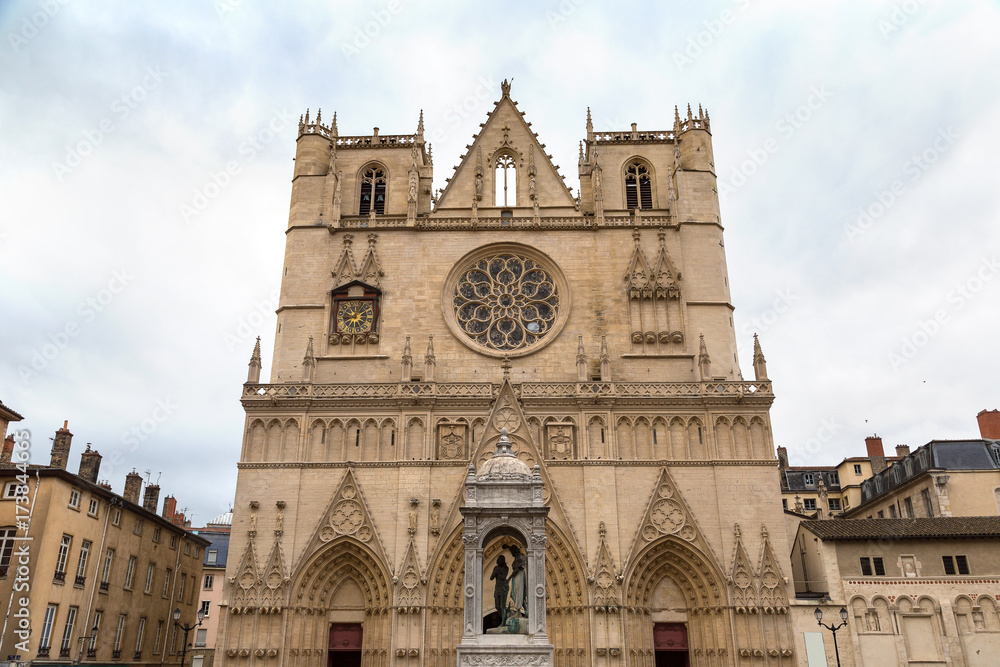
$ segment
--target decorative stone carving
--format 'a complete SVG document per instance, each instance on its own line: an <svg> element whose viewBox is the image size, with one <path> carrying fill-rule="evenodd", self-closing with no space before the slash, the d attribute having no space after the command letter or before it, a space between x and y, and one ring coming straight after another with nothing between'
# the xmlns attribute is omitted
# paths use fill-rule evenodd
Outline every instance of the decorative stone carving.
<svg viewBox="0 0 1000 667"><path fill-rule="evenodd" d="M546 425L546 430L548 449L548 458L558 460L566 460L575 458L575 425L571 422L561 422L559 423L550 423Z"/></svg>
<svg viewBox="0 0 1000 667"><path fill-rule="evenodd" d="M439 430L438 443L438 458L445 460L460 460L466 458L467 425L463 424L440 424L438 428Z"/></svg>

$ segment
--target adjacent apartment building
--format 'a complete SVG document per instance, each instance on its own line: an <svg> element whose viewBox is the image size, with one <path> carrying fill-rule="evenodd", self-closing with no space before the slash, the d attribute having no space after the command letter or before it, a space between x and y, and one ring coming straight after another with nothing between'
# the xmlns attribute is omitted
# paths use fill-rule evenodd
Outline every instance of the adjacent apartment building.
<svg viewBox="0 0 1000 667"><path fill-rule="evenodd" d="M79 473L67 471L72 435L66 423L54 435L49 466L27 465L20 460L29 445L23 441L4 449L0 473L0 600L10 605L0 630L0 656L11 662L31 662L36 665L98 662L102 664L159 665L178 662L183 636L173 621L174 610L180 610L180 623L194 624L198 607L203 551L209 542L155 513L160 487L151 484L142 489L142 477L134 472L127 474L123 494L114 493L106 482L98 483L101 455L89 447L81 455Z"/></svg>

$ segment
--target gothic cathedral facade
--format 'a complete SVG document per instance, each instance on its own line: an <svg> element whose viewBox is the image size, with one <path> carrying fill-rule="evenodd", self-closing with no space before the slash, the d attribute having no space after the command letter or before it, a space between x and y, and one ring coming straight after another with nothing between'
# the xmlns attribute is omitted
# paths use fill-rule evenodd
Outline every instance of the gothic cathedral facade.
<svg viewBox="0 0 1000 667"><path fill-rule="evenodd" d="M422 113L415 134L340 136L335 119L304 116L299 128L270 383L261 383L259 341L241 397L246 414L217 659L227 667L326 667L334 665L453 667L463 631L464 573L462 512L466 476L490 458L505 428L518 458L541 472L548 518L545 530L545 616L556 667L688 665L798 665L789 613L790 571L769 413L773 397L760 348L754 341L754 381L744 380L739 368L708 113L687 110L666 130L594 131L589 112L579 154L579 194L570 190L504 82L501 95L443 190L434 194L432 153L425 139Z"/></svg>

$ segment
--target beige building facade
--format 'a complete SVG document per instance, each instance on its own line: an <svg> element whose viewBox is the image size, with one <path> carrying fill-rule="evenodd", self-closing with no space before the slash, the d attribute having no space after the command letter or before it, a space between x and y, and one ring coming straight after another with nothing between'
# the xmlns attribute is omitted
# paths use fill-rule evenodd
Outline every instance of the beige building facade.
<svg viewBox="0 0 1000 667"><path fill-rule="evenodd" d="M754 380L743 379L738 360L708 114L699 109L668 115L660 130L594 131L589 112L579 154L579 196L570 190L504 84L499 99L442 192L433 192L433 159L420 117L415 134L340 135L335 117L306 116L300 121L270 383L260 383L261 352L255 348L242 397L246 418L215 663L228 666L455 665L462 632L484 632L497 608L490 593L483 595L482 628L464 624L463 508L466 477L490 459L505 428L518 458L539 469L549 512L546 525L544 592L548 635L556 665L804 665L804 644L792 625L812 612L792 599L788 538L777 494L778 474L769 416L773 395L760 345L754 341ZM510 546L499 539L484 547L490 567Z"/></svg>
<svg viewBox="0 0 1000 667"><path fill-rule="evenodd" d="M0 632L0 650L5 662L43 664L99 663L104 664L156 665L179 663L181 634L174 629L173 610L180 609L182 623L195 624L202 551L207 542L156 514L159 486L148 486L142 494L142 477L132 472L126 478L122 495L112 492L109 485L98 483L101 456L89 447L82 453L79 475L66 471L72 436L66 424L54 434L50 466L17 467L26 448L15 447L0 466L0 599L6 612Z"/></svg>

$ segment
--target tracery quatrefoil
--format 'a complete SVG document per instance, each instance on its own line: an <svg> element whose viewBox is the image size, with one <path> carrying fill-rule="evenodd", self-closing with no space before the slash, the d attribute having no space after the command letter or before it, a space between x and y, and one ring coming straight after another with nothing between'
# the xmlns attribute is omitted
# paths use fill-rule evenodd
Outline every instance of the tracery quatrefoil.
<svg viewBox="0 0 1000 667"><path fill-rule="evenodd" d="M555 324L559 301L556 284L550 275L533 260L510 254L501 254L479 260L459 277L454 300L456 319L462 331L478 344L497 350L516 350L533 344L545 336Z"/></svg>

